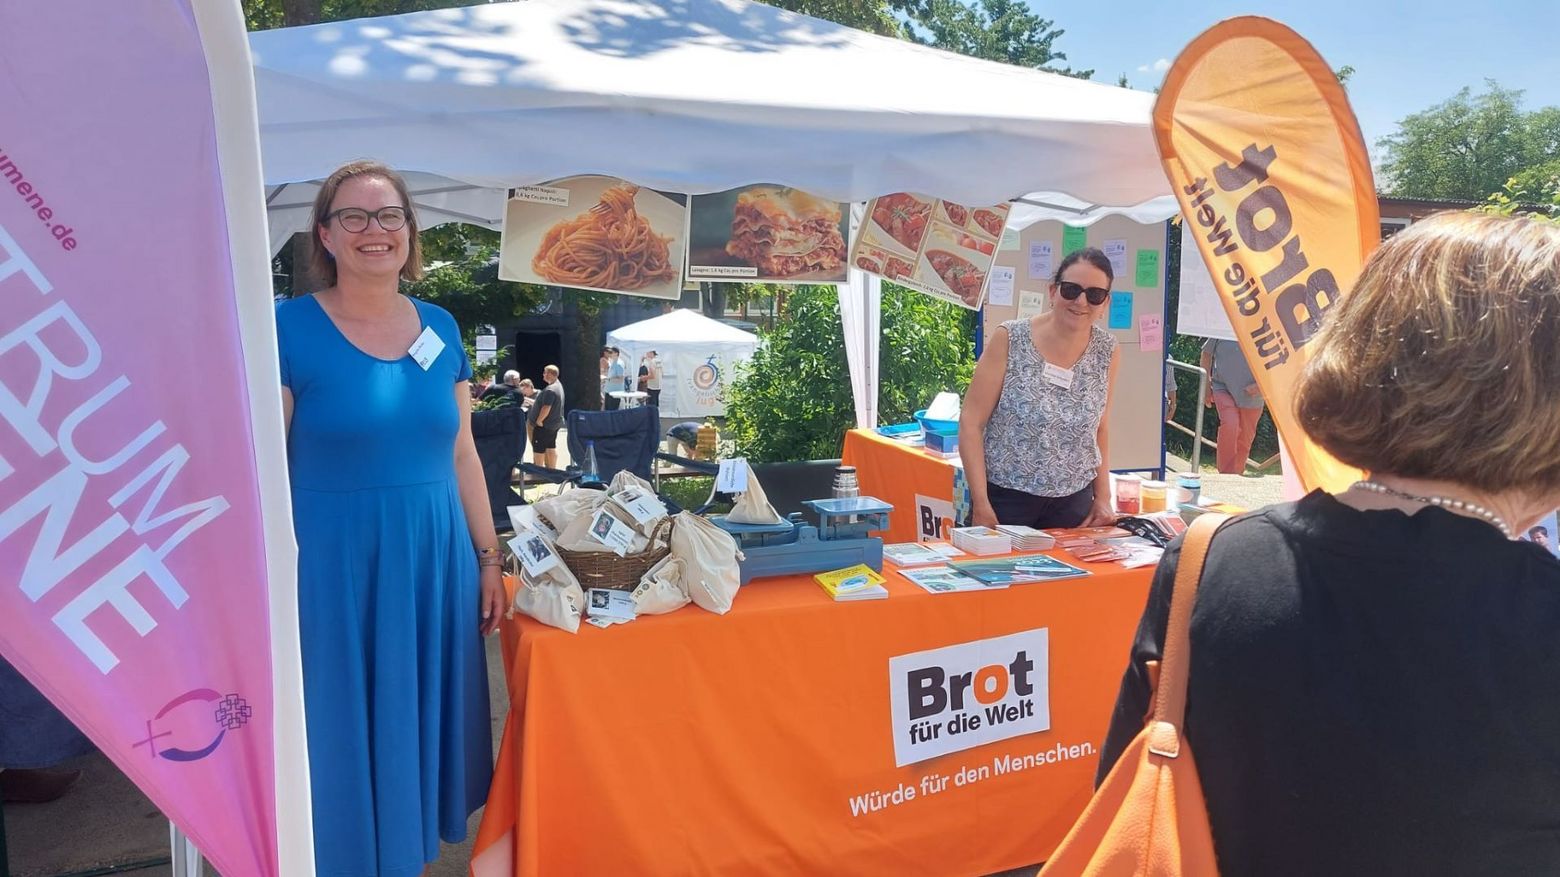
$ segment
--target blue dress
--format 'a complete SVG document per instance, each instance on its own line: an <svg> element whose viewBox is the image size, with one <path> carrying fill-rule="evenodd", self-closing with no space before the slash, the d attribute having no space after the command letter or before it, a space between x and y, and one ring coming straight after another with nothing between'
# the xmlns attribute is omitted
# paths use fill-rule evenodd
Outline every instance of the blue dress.
<svg viewBox="0 0 1560 877"><path fill-rule="evenodd" d="M492 770L489 705L483 644L479 632L479 580L475 554L458 491L453 452L460 422L453 386L471 375L454 319L442 308L413 299L422 322L446 344L426 372L407 354L392 362L368 355L346 340L312 295L282 302L276 310L282 381L295 399L288 442L294 522L299 552L299 612L317 867L320 877L416 875L439 855L439 839L462 841L468 816L485 801Z"/></svg>

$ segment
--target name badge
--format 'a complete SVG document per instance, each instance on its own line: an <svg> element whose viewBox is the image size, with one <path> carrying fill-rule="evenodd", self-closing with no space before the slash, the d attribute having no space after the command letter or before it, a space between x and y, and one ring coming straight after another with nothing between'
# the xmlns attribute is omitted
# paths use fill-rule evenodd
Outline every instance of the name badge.
<svg viewBox="0 0 1560 877"><path fill-rule="evenodd" d="M1043 363L1043 380L1047 383L1065 390L1070 389L1075 373L1070 369L1061 368L1050 363Z"/></svg>
<svg viewBox="0 0 1560 877"><path fill-rule="evenodd" d="M445 347L445 343L432 328L428 326L409 348L408 353L421 368L425 371L429 369Z"/></svg>

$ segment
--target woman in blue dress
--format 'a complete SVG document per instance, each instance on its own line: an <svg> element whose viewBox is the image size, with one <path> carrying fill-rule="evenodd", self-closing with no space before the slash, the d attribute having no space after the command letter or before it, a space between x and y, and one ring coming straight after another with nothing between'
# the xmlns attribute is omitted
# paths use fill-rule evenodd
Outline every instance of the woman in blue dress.
<svg viewBox="0 0 1560 877"><path fill-rule="evenodd" d="M421 276L417 226L405 184L396 173L378 163L358 162L338 168L324 183L316 200L311 267L321 291L279 304L277 322L295 529L299 552L299 607L317 872L322 877L414 877L439 856L439 840L463 840L468 816L484 802L491 777L490 717L482 637L494 631L504 606L497 541L469 423L471 370L454 320L444 309L400 294L399 281Z"/></svg>

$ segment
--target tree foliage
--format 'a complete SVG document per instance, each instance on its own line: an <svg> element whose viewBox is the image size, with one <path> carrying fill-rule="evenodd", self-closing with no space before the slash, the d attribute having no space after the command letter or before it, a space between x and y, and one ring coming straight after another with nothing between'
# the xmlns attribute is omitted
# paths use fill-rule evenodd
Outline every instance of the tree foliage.
<svg viewBox="0 0 1560 877"><path fill-rule="evenodd" d="M1466 87L1449 100L1401 120L1397 132L1377 143L1385 151L1382 166L1382 188L1390 195L1413 198L1479 200L1503 190L1507 181L1538 166L1560 159L1560 108L1550 107L1531 112L1522 110L1523 93L1487 80L1485 92L1475 95Z"/></svg>
<svg viewBox="0 0 1560 877"><path fill-rule="evenodd" d="M727 397L727 435L734 439L739 453L755 461L838 458L844 432L854 426L854 409L837 295L833 286L796 286L786 300L786 310L748 365L741 367ZM969 335L970 313L962 309L885 282L883 295L879 406L880 420L890 423L909 421L914 410L926 407L937 391L964 391L974 367Z"/></svg>
<svg viewBox="0 0 1560 877"><path fill-rule="evenodd" d="M1058 66L1068 56L1055 48L1055 43L1066 31L1055 27L1054 21L1041 17L1019 0L889 0L889 5L906 19L904 35L913 41L970 56L1087 79L1093 75L1093 70L1079 70Z"/></svg>

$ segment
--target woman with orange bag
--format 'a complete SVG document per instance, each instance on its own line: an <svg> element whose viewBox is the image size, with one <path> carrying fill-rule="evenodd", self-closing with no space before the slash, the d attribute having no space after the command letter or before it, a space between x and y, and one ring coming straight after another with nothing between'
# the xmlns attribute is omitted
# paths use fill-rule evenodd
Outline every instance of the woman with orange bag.
<svg viewBox="0 0 1560 877"><path fill-rule="evenodd" d="M1371 474L1337 496L1319 492L1233 520L1212 540L1191 617L1184 736L1195 758L1222 875L1560 874L1560 835L1554 827L1560 793L1560 710L1560 562L1539 547L1513 538L1560 504L1560 227L1529 219L1443 213L1390 239L1372 256L1354 289L1331 309L1296 398L1298 416L1309 434L1332 455ZM1161 563L1132 651L1099 769L1103 779L1143 725L1152 697L1148 664L1160 658L1180 544Z"/></svg>

